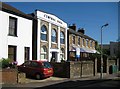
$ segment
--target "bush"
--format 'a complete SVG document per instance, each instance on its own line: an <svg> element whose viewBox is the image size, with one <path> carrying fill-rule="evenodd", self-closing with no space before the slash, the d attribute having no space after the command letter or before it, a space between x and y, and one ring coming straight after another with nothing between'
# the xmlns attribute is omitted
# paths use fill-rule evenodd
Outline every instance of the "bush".
<svg viewBox="0 0 120 89"><path fill-rule="evenodd" d="M9 58L3 58L1 59L0 60L0 68L15 68L15 64L16 66L15 62L11 62Z"/></svg>
<svg viewBox="0 0 120 89"><path fill-rule="evenodd" d="M1 59L0 60L0 66L1 68L5 68L9 67L10 59L6 58L8 59L3 58Z"/></svg>

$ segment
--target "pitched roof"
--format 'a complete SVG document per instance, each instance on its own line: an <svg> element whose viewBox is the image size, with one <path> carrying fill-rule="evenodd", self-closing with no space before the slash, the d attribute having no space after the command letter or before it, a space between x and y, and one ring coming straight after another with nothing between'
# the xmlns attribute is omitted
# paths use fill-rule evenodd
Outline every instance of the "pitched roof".
<svg viewBox="0 0 120 89"><path fill-rule="evenodd" d="M19 16L25 18L29 19L33 19L33 17L27 14L26 14L23 12L5 3L1 2L0 1L0 5L3 7L0 7L1 10L5 12Z"/></svg>
<svg viewBox="0 0 120 89"><path fill-rule="evenodd" d="M80 32L77 32L70 28L68 29L70 30L68 30L70 34L74 34L81 37L92 40L97 41L92 38Z"/></svg>

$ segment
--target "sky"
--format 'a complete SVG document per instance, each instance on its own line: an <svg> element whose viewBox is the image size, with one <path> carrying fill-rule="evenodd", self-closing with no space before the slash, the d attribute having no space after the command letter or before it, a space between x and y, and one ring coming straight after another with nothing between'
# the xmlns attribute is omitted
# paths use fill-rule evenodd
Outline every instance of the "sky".
<svg viewBox="0 0 120 89"><path fill-rule="evenodd" d="M102 39L103 37L103 44L109 44L111 40L112 41L116 42L118 39L118 2L8 2L6 3L22 11L27 14L32 13L37 9L56 15L58 17L68 24L68 26L74 24L76 24L77 28L84 28L85 30L85 35L87 35L92 38L96 40L100 45L101 41L101 28L104 24L108 23L109 25L103 28L102 33L103 31Z"/></svg>

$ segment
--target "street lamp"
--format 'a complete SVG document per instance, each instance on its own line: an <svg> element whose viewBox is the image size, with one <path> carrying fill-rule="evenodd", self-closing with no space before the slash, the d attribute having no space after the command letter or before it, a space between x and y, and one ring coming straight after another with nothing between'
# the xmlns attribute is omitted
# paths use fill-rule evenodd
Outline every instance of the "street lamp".
<svg viewBox="0 0 120 89"><path fill-rule="evenodd" d="M103 51L102 39L102 33L103 27L109 26L108 25L108 23L104 24L106 25L101 26L101 68L100 79L104 78L103 77L102 72L103 74L103 54L102 49Z"/></svg>

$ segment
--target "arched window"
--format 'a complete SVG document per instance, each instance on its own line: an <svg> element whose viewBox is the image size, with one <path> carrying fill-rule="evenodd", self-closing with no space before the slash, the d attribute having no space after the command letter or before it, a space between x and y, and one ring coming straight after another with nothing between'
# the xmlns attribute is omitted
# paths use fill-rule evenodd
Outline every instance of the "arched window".
<svg viewBox="0 0 120 89"><path fill-rule="evenodd" d="M61 60L64 60L64 56L65 52L64 48L61 48L60 55Z"/></svg>
<svg viewBox="0 0 120 89"><path fill-rule="evenodd" d="M41 49L41 59L47 59L47 50L46 46L42 46Z"/></svg>
<svg viewBox="0 0 120 89"><path fill-rule="evenodd" d="M64 34L63 32L60 32L60 43L63 44L65 43L65 40L64 37L65 39Z"/></svg>
<svg viewBox="0 0 120 89"><path fill-rule="evenodd" d="M47 29L45 25L44 24L41 28L41 40L47 41Z"/></svg>
<svg viewBox="0 0 120 89"><path fill-rule="evenodd" d="M52 42L57 42L57 36L56 31L57 30L53 29L52 30L51 38Z"/></svg>

